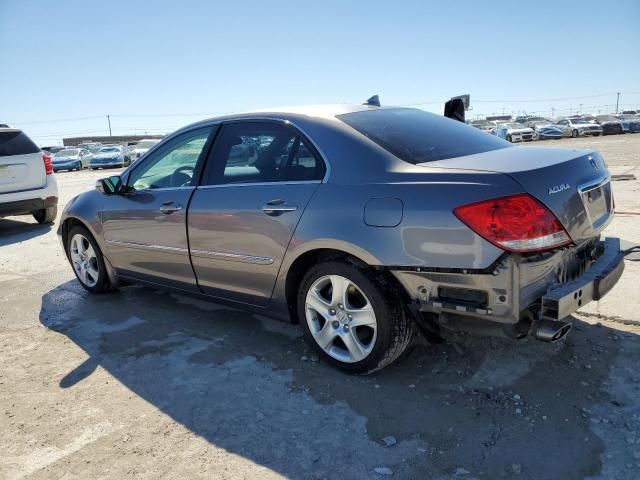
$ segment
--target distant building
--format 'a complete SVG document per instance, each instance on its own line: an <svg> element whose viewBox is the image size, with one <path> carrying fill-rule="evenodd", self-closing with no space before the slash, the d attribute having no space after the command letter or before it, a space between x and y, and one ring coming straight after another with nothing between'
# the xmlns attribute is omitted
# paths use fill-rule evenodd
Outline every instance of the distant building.
<svg viewBox="0 0 640 480"><path fill-rule="evenodd" d="M66 147L76 146L82 143L90 143L99 142L104 144L133 142L145 139L160 139L164 138L164 135L124 135L120 136L101 136L63 138L63 145Z"/></svg>

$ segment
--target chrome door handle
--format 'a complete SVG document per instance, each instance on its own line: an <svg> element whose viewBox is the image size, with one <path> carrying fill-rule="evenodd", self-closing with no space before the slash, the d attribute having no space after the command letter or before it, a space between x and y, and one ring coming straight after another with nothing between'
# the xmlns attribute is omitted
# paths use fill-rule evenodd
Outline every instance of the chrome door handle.
<svg viewBox="0 0 640 480"><path fill-rule="evenodd" d="M272 205L268 204L262 207L262 210L266 215L275 216L281 215L282 213L296 211L298 207L294 205L290 205L283 203L278 205Z"/></svg>
<svg viewBox="0 0 640 480"><path fill-rule="evenodd" d="M160 208L160 212L164 214L170 214L183 209L182 205L165 205L163 204Z"/></svg>

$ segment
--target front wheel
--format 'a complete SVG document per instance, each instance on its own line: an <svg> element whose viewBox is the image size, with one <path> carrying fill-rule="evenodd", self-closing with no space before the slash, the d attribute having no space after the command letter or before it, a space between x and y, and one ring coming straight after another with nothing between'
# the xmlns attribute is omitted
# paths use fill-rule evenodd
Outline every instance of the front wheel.
<svg viewBox="0 0 640 480"><path fill-rule="evenodd" d="M67 254L75 274L82 286L87 290L94 293L101 293L111 290L111 288L102 253L91 233L85 227L77 226L71 229L68 235Z"/></svg>
<svg viewBox="0 0 640 480"><path fill-rule="evenodd" d="M571 136L574 138L576 138L580 135L579 134L578 130L574 129L572 132Z"/></svg>
<svg viewBox="0 0 640 480"><path fill-rule="evenodd" d="M298 315L304 331L306 341L327 361L337 367L350 373L365 374L375 372L390 364L402 355L412 339L414 326L413 322L407 315L398 294L380 274L364 267L338 261L332 261L311 267L303 279L297 298Z"/></svg>
<svg viewBox="0 0 640 480"><path fill-rule="evenodd" d="M506 138L507 141L512 143L512 137L511 135L507 135Z"/></svg>

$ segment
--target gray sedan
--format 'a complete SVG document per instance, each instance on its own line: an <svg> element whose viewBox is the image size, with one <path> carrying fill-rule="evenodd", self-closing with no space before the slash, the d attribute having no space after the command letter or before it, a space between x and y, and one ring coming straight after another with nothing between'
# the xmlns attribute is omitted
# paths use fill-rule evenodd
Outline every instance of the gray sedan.
<svg viewBox="0 0 640 480"><path fill-rule="evenodd" d="M600 240L600 233L614 217L609 170L598 152L544 148L521 148L459 122L415 109L344 105L224 116L190 125L167 137L119 176L104 178L91 190L72 199L63 213L58 232L73 270L84 288L95 293L107 292L124 283L139 282L193 294L301 324L308 341L324 359L351 373L371 373L400 358L417 330L430 339L437 339L454 329L518 338L529 335L548 342L562 338L571 327L565 318L585 303L601 298L616 284L624 265L618 239Z"/></svg>

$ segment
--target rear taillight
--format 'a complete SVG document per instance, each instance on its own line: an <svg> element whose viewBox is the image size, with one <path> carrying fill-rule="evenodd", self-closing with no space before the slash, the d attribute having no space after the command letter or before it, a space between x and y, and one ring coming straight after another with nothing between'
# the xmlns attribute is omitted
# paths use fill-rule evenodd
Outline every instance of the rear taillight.
<svg viewBox="0 0 640 480"><path fill-rule="evenodd" d="M50 175L54 173L51 156L47 153L43 153L43 159L45 171L46 175Z"/></svg>
<svg viewBox="0 0 640 480"><path fill-rule="evenodd" d="M520 194L512 196L505 197L474 203L456 208L453 212L459 219L480 236L502 249L514 252L529 252L545 250L570 243L571 239L556 217L542 204L528 194Z"/></svg>

